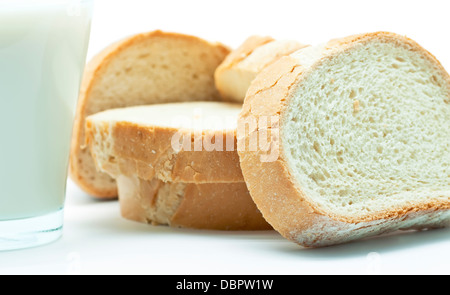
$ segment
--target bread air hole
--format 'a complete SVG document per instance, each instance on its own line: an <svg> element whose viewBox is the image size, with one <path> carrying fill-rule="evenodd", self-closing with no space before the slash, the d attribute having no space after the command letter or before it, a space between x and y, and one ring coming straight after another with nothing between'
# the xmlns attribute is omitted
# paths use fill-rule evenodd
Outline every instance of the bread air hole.
<svg viewBox="0 0 450 295"><path fill-rule="evenodd" d="M344 190L340 190L338 193L339 196L343 197L349 194L349 191L345 189ZM342 203L342 207L346 206L345 202L343 205Z"/></svg>
<svg viewBox="0 0 450 295"><path fill-rule="evenodd" d="M438 87L442 87L442 84L441 84L436 76L432 76L431 79L430 79L433 84Z"/></svg>
<svg viewBox="0 0 450 295"><path fill-rule="evenodd" d="M313 146L315 151L317 152L315 153L321 154L321 150L320 145L318 142L314 142Z"/></svg>
<svg viewBox="0 0 450 295"><path fill-rule="evenodd" d="M324 181L325 179L325 177L321 174L318 173L314 173L308 176L316 183L318 183L320 181Z"/></svg>

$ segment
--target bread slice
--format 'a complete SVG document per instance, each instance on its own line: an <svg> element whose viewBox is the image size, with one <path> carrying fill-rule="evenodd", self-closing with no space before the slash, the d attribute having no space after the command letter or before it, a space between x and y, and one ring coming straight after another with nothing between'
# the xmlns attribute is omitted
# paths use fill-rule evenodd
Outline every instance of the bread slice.
<svg viewBox="0 0 450 295"><path fill-rule="evenodd" d="M285 237L307 247L317 247L334 245L398 230L439 228L450 226L450 76L434 57L411 39L391 33L379 32L348 37L331 41L323 45L306 48L280 60L259 75L249 89L240 119L239 129L253 120L261 123L247 132L239 131L238 142L242 170L253 199L269 223ZM267 140L273 157L267 162L267 149L249 150L250 140L256 134Z"/></svg>
<svg viewBox="0 0 450 295"><path fill-rule="evenodd" d="M272 230L271 226L264 219L254 203L244 182L238 183L207 183L203 184L189 183L165 183L157 179L147 180L122 175L117 178L121 213L124 218L142 223L149 223L159 225L168 225L172 227L213 230L247 231L260 230Z"/></svg>
<svg viewBox="0 0 450 295"><path fill-rule="evenodd" d="M271 37L251 36L238 48L230 53L221 65L216 69L215 78L216 85L223 98L228 101L243 103L247 91L250 84L259 72L276 61L281 57L292 53L306 46L294 40L275 40Z"/></svg>
<svg viewBox="0 0 450 295"><path fill-rule="evenodd" d="M241 105L218 102L187 102L133 107L104 111L88 117L86 131L88 143L94 160L100 171L108 174L117 181L119 198L122 216L128 219L140 222L200 229L229 230L265 230L271 228L263 218L250 196L241 172L236 146L236 134L237 120Z"/></svg>
<svg viewBox="0 0 450 295"><path fill-rule="evenodd" d="M93 196L103 198L117 197L117 188L114 180L106 174L97 172L95 165L85 144L85 120L87 116L109 109L131 106L184 101L201 101L220 100L220 96L214 85L214 71L229 53L229 49L224 45L217 43L211 43L193 36L157 31L135 35L113 44L101 52L88 63L83 79L73 134L70 162L70 176L84 191Z"/></svg>
<svg viewBox="0 0 450 295"><path fill-rule="evenodd" d="M98 113L87 118L87 138L92 155L100 171L107 172L115 178L121 175L134 176L147 180L157 179L164 182L187 183L244 183L236 146L236 137L237 119L242 105L220 102L186 102L123 108L110 110Z"/></svg>

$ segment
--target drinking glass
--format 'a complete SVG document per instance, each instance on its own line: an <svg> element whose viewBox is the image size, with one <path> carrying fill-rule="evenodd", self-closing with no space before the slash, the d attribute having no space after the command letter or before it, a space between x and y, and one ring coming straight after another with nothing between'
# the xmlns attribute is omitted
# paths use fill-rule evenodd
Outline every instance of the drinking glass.
<svg viewBox="0 0 450 295"><path fill-rule="evenodd" d="M59 238L62 234L64 205L70 143L72 127L82 74L85 64L92 16L93 0L0 0L0 250L12 250L32 247L49 243Z"/></svg>

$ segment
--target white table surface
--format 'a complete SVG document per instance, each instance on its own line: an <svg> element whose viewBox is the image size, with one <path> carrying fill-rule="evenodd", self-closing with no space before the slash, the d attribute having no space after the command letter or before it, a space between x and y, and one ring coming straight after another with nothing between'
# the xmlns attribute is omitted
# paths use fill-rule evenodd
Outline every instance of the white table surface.
<svg viewBox="0 0 450 295"><path fill-rule="evenodd" d="M450 274L450 230L438 230L425 232L405 233L344 245L316 250L304 249L286 240L275 232L218 232L187 230L148 226L124 220L120 215L118 203L93 200L68 181L64 234L62 238L51 244L36 248L10 252L0 252L0 274L236 274ZM308 44L316 44L335 38L357 33L385 30L407 35L416 40L440 59L445 68L450 68L450 45L448 15L450 0L429 0L425 3L419 0L400 1L384 0L371 1L349 0L336 1L330 0L307 1L303 0L232 0L228 1L204 0L187 1L183 0L152 1L132 0L97 0L88 59L111 42L131 34L159 29L191 34L236 47L251 34L270 35L279 39L296 39Z"/></svg>
<svg viewBox="0 0 450 295"><path fill-rule="evenodd" d="M450 229L423 232L401 233L350 244L320 249L304 249L286 240L275 232L227 232L175 229L162 226L158 227L140 224L123 219L120 215L118 201L100 201L90 198L69 181L66 206L64 234L59 240L48 245L30 249L8 252L0 252L0 274L167 274L190 275L200 274L233 275L311 274L450 274Z"/></svg>

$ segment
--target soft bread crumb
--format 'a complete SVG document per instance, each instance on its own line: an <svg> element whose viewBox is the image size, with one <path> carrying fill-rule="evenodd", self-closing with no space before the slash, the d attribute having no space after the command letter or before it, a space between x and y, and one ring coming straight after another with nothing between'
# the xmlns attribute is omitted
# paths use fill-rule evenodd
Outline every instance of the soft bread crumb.
<svg viewBox="0 0 450 295"><path fill-rule="evenodd" d="M313 201L328 211L345 216L362 216L398 207L411 202L426 202L432 200L448 200L450 196L449 170L450 148L447 141L450 136L450 108L444 102L449 95L445 88L438 86L446 83L430 61L405 47L383 42L370 42L344 54L334 57L332 65L324 64L310 73L297 90L290 102L285 116L292 119L286 120L283 143L294 175ZM354 99L353 108L349 112L348 103L343 97ZM327 122L322 114L331 114ZM301 140L291 134L302 134ZM335 84L322 84L335 79ZM345 73L336 79L336 72ZM360 112L362 103L366 112ZM434 78L437 83L427 83Z"/></svg>

